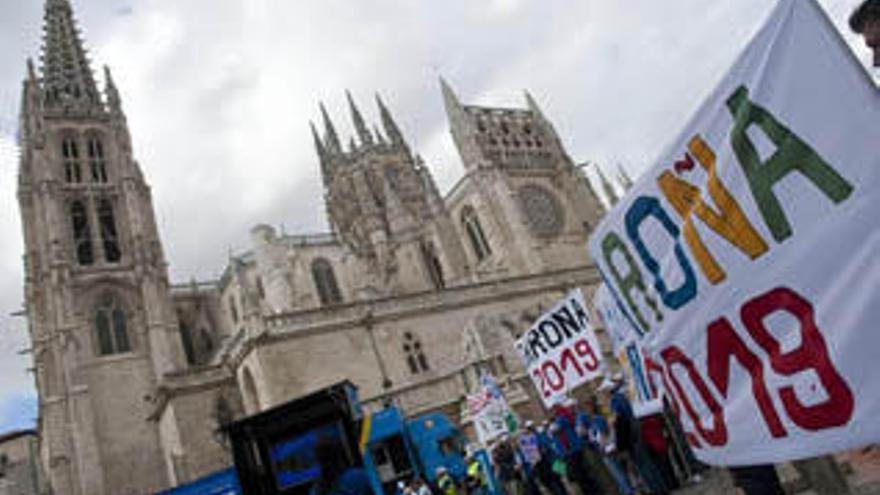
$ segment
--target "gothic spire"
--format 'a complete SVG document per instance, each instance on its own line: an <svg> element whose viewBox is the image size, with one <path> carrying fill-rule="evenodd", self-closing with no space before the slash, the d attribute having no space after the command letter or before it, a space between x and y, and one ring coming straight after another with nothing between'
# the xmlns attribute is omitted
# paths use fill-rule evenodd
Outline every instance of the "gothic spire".
<svg viewBox="0 0 880 495"><path fill-rule="evenodd" d="M386 142L378 127L374 125L373 132L374 136L375 136L378 143L382 145L386 144Z"/></svg>
<svg viewBox="0 0 880 495"><path fill-rule="evenodd" d="M440 78L440 82L444 99L445 108L449 116L462 110L462 106L458 98L447 81L441 76Z"/></svg>
<svg viewBox="0 0 880 495"><path fill-rule="evenodd" d="M528 90L524 91L526 101L530 111L532 111L535 115L537 117L542 120L546 120L540 108L531 94Z"/></svg>
<svg viewBox="0 0 880 495"><path fill-rule="evenodd" d="M63 107L74 105L84 108L101 108L100 98L89 62L74 19L72 7L68 0L47 0L45 4L43 35L42 68L43 90L47 107Z"/></svg>
<svg viewBox="0 0 880 495"><path fill-rule="evenodd" d="M325 185L329 183L331 171L328 162L325 148L323 144L314 122L310 121L310 126L316 149L319 158L323 181L324 181Z"/></svg>
<svg viewBox="0 0 880 495"><path fill-rule="evenodd" d="M619 199L619 198L611 183L609 181L604 174L601 167L596 163L596 168L604 194L605 194L611 206L615 206Z"/></svg>
<svg viewBox="0 0 880 495"><path fill-rule="evenodd" d="M405 145L405 141L401 132L388 109L381 98L381 97L377 92L376 97L377 105L378 105L383 126L388 137L392 144L397 145Z"/></svg>
<svg viewBox="0 0 880 495"><path fill-rule="evenodd" d="M634 182L628 174L621 164L618 163L618 180L624 189L626 192L633 186Z"/></svg>
<svg viewBox="0 0 880 495"><path fill-rule="evenodd" d="M360 112L355 103L350 92L346 89L346 96L348 101L353 122L361 145L369 145L373 144L373 138Z"/></svg>
<svg viewBox="0 0 880 495"><path fill-rule="evenodd" d="M105 65L104 67L105 81L105 94L108 108L112 114L121 114L122 112L120 95L114 81L109 67Z"/></svg>
<svg viewBox="0 0 880 495"><path fill-rule="evenodd" d="M325 129L325 137L326 151L331 154L336 154L341 153L342 149L338 135L323 103L320 103L320 109L324 123Z"/></svg>

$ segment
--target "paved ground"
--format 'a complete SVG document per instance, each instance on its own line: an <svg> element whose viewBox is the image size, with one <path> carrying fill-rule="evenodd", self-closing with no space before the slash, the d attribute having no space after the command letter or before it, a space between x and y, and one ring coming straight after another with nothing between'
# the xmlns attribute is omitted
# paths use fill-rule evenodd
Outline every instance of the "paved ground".
<svg viewBox="0 0 880 495"><path fill-rule="evenodd" d="M873 447L857 451L850 452L837 456L839 461L845 465L848 476L848 480L853 491L853 495L880 495L880 447ZM733 485L730 477L724 469L713 469L704 474L703 481L676 491L674 495L714 495L735 494L739 493ZM793 468L787 469L783 468L781 476L785 483L794 472ZM793 492L796 495L818 495L813 491L809 489Z"/></svg>

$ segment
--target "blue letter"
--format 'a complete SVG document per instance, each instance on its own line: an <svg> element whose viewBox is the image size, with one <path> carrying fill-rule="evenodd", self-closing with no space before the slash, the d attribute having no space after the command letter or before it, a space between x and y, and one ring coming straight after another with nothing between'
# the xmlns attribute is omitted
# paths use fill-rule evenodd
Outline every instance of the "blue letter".
<svg viewBox="0 0 880 495"><path fill-rule="evenodd" d="M631 206L626 215L626 222L627 234L637 251L642 261L655 278L655 287L666 306L672 309L677 309L689 302L696 294L696 281L695 274L678 240L679 230L656 198L640 196ZM674 240L674 251L682 270L685 279L682 285L673 291L668 290L665 283L661 277L659 264L647 249L640 236L639 229L640 224L649 216L656 217Z"/></svg>

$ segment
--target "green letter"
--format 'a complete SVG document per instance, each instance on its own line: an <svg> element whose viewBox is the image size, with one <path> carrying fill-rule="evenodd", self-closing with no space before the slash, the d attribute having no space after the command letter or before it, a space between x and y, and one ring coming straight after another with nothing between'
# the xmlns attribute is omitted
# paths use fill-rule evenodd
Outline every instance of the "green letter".
<svg viewBox="0 0 880 495"><path fill-rule="evenodd" d="M747 88L740 86L726 102L735 120L731 135L732 146L749 183L751 191L764 220L777 242L782 242L792 234L792 230L779 201L773 192L772 187L790 173L797 170L807 178L836 204L845 200L853 190L852 186L830 166L807 144L763 108L750 101ZM766 162L761 163L758 153L745 131L755 123L778 148Z"/></svg>
<svg viewBox="0 0 880 495"><path fill-rule="evenodd" d="M654 312L657 322L662 321L662 315L655 300L648 294L646 286L634 259L624 243L615 232L609 232L602 241L602 247L604 258L626 302L643 333L645 333L650 329L641 312L633 298L632 289L638 289L647 304ZM617 266L613 263L612 258L614 251L620 251L629 268L625 276L621 275Z"/></svg>

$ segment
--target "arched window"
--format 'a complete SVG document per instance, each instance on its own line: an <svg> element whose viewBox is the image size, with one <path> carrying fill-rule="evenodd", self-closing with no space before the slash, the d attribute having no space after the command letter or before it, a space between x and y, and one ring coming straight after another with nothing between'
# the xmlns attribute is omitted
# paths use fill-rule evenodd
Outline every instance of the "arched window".
<svg viewBox="0 0 880 495"><path fill-rule="evenodd" d="M96 309L94 319L99 355L110 355L132 351L128 333L126 313L115 296L109 295L103 296Z"/></svg>
<svg viewBox="0 0 880 495"><path fill-rule="evenodd" d="M109 263L114 263L119 262L121 258L121 254L115 222L112 203L107 199L100 199L98 207L98 221L100 226L101 238L103 245L105 259Z"/></svg>
<svg viewBox="0 0 880 495"><path fill-rule="evenodd" d="M412 374L418 374L429 371L430 368L420 340L414 337L412 333L406 332L404 335L403 350L410 370Z"/></svg>
<svg viewBox="0 0 880 495"><path fill-rule="evenodd" d="M88 158L90 167L92 182L105 183L108 181L103 145L98 136L92 136L88 138L87 144Z"/></svg>
<svg viewBox="0 0 880 495"><path fill-rule="evenodd" d="M210 333L205 328L201 328L198 332L198 337L199 347L204 359L206 360L210 358L215 348L214 340Z"/></svg>
<svg viewBox="0 0 880 495"><path fill-rule="evenodd" d="M469 239L474 252L479 262L491 255L491 248L487 241L475 210L469 206L462 211L462 216L461 221Z"/></svg>
<svg viewBox="0 0 880 495"><path fill-rule="evenodd" d="M445 281L442 264L435 252L433 245L426 243L422 243L421 248L423 260L426 269L428 273L429 278L435 289L440 290L445 288Z"/></svg>
<svg viewBox="0 0 880 495"><path fill-rule="evenodd" d="M187 363L190 365L196 364L196 355L191 331L189 327L184 321L180 321L180 334L184 352Z"/></svg>
<svg viewBox="0 0 880 495"><path fill-rule="evenodd" d="M327 305L342 303L342 297L337 282L333 268L329 261L323 258L319 258L312 262L312 274L321 304L326 306Z"/></svg>
<svg viewBox="0 0 880 495"><path fill-rule="evenodd" d="M76 200L70 204L70 217L73 234L74 247L77 263L84 266L91 265L94 263L94 255L89 225L89 221L87 209L82 201Z"/></svg>
<svg viewBox="0 0 880 495"><path fill-rule="evenodd" d="M62 142L62 154L65 172L65 178L67 183L80 183L82 180L79 158L79 153L76 140L72 137L65 137Z"/></svg>
<svg viewBox="0 0 880 495"><path fill-rule="evenodd" d="M242 385L244 402L248 412L252 414L260 411L261 407L261 403L255 382L255 381L249 368L244 368L242 375Z"/></svg>

